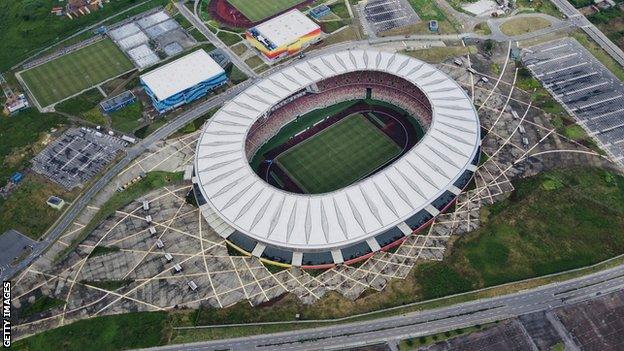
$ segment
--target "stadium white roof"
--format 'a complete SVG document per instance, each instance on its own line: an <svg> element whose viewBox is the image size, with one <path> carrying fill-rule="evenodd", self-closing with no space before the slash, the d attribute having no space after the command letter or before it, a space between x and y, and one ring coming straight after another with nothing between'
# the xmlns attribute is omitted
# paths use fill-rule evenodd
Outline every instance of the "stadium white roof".
<svg viewBox="0 0 624 351"><path fill-rule="evenodd" d="M207 203L201 207L205 217L218 234L226 236L236 230L262 243L297 251L333 250L371 239L376 235L402 223L409 217L430 206L431 202L447 191L457 191L452 184L468 169L475 169L471 164L480 144L480 126L477 113L469 97L455 81L431 65L405 55L374 50L353 50L327 54L296 63L257 82L222 107L205 125L197 145L195 162L196 182ZM377 173L345 188L323 194L294 194L274 188L257 176L248 163L245 152L246 136L253 123L278 102L313 83L336 75L359 70L375 70L397 75L413 83L427 95L432 107L432 123L422 140L403 156Z"/></svg>
<svg viewBox="0 0 624 351"><path fill-rule="evenodd" d="M258 25L255 28L262 36L270 41L278 47L289 44L301 37L319 28L317 24L300 11L296 9L293 9Z"/></svg>
<svg viewBox="0 0 624 351"><path fill-rule="evenodd" d="M223 68L217 63L202 49L200 49L143 75L139 78L146 84L159 100L164 100L203 81L210 79L224 72Z"/></svg>

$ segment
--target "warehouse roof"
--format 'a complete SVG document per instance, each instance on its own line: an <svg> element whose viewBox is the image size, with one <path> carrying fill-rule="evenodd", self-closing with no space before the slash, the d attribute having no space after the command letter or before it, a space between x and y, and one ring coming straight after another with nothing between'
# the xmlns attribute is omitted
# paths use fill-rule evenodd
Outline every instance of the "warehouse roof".
<svg viewBox="0 0 624 351"><path fill-rule="evenodd" d="M273 43L277 48L291 43L303 36L320 28L318 25L299 10L294 9L260 24L255 27L259 34Z"/></svg>
<svg viewBox="0 0 624 351"><path fill-rule="evenodd" d="M164 100L178 93L194 86L201 82L208 80L223 73L223 68L217 63L202 49L201 49L173 61L141 76L142 81L154 94L158 100Z"/></svg>

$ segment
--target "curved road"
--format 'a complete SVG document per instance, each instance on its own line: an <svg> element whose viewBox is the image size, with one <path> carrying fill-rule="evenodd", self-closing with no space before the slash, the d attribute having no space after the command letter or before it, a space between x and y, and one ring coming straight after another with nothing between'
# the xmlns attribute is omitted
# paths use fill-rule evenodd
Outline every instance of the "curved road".
<svg viewBox="0 0 624 351"><path fill-rule="evenodd" d="M151 351L189 351L230 349L235 350L281 350L339 349L427 335L505 319L539 311L548 310L588 299L606 293L624 288L624 264L610 269L560 283L555 283L517 293L460 304L442 308L361 322L351 323L286 332L186 344L174 345L145 349Z"/></svg>

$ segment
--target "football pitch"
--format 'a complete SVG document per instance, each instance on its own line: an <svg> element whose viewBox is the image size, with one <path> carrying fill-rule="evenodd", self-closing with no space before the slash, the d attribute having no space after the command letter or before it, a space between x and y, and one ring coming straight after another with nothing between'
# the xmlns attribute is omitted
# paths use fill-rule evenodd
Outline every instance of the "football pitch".
<svg viewBox="0 0 624 351"><path fill-rule="evenodd" d="M132 63L110 39L105 39L25 71L20 74L23 80L41 107L50 105L121 74L134 68Z"/></svg>
<svg viewBox="0 0 624 351"><path fill-rule="evenodd" d="M361 114L353 114L315 135L278 156L276 161L302 189L308 193L323 193L332 191L349 185L372 172L399 154L402 149Z"/></svg>
<svg viewBox="0 0 624 351"><path fill-rule="evenodd" d="M273 15L302 3L305 0L273 0L269 1L247 0L228 0L228 2L244 15L248 19L253 22L257 22Z"/></svg>

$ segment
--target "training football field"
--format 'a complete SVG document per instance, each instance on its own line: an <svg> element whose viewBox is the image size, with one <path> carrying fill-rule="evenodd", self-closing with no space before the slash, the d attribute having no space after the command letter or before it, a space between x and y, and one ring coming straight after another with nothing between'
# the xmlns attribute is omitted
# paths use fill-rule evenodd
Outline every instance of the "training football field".
<svg viewBox="0 0 624 351"><path fill-rule="evenodd" d="M21 77L42 108L50 105L121 74L134 68L133 64L115 44L109 39L105 39L25 71L21 73Z"/></svg>
<svg viewBox="0 0 624 351"><path fill-rule="evenodd" d="M401 148L393 141L361 114L355 114L345 118L278 156L276 161L293 179L300 186L308 193L322 193L332 191L349 185L375 170L396 156L401 152Z"/></svg>
<svg viewBox="0 0 624 351"><path fill-rule="evenodd" d="M253 22L257 22L273 15L302 3L305 0L272 0L268 1L250 0L228 0L228 2L244 15L248 19Z"/></svg>

